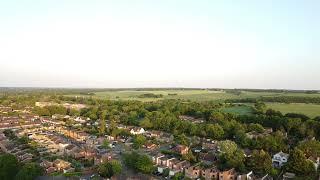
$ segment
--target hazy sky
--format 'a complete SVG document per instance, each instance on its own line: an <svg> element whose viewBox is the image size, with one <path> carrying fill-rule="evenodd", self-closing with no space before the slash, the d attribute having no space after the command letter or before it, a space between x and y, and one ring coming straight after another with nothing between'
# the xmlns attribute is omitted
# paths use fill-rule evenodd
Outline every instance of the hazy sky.
<svg viewBox="0 0 320 180"><path fill-rule="evenodd" d="M98 1L92 0L34 0L28 1L0 0L0 86L74 87L211 87L234 88L277 88L300 89L320 89L320 0L313 0L236 0L209 0L205 1L199 0L115 0L111 1L105 0Z"/></svg>

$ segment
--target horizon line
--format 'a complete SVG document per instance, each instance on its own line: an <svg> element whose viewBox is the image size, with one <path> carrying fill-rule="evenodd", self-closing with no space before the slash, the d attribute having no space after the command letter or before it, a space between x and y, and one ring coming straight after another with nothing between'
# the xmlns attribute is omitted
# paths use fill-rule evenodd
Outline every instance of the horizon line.
<svg viewBox="0 0 320 180"><path fill-rule="evenodd" d="M63 87L55 86L49 87L51 86L0 86L0 91L2 88L6 88L8 89L12 88L23 89L80 89L95 89L100 90L98 89L105 90L103 89L110 90L114 90L137 89L184 89L189 90L193 89L204 90L216 89L214 90L273 90L292 91L320 91L320 89L293 89L287 88L289 89L283 88L230 88L210 87L69 87L65 86Z"/></svg>

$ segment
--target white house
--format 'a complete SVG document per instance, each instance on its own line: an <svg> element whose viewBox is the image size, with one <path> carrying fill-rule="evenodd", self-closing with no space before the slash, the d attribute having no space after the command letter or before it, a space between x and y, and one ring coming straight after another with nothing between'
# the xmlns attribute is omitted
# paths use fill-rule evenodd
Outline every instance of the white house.
<svg viewBox="0 0 320 180"><path fill-rule="evenodd" d="M135 127L136 128L132 128L130 131L130 133L134 135L143 134L145 133L145 130L143 128Z"/></svg>
<svg viewBox="0 0 320 180"><path fill-rule="evenodd" d="M77 117L73 120L80 123L85 123L86 121L87 120L80 117Z"/></svg>
<svg viewBox="0 0 320 180"><path fill-rule="evenodd" d="M289 154L283 153L282 151L278 153L274 155L273 154L272 163L274 167L281 167L286 163L287 163L289 156Z"/></svg>

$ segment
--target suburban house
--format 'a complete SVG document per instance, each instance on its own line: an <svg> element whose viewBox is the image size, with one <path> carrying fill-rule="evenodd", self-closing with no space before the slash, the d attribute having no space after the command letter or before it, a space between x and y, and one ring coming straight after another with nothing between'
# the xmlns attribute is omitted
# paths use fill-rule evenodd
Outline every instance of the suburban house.
<svg viewBox="0 0 320 180"><path fill-rule="evenodd" d="M178 145L172 149L174 151L182 155L184 155L188 153L189 149L189 147L184 145Z"/></svg>
<svg viewBox="0 0 320 180"><path fill-rule="evenodd" d="M152 150L156 148L158 146L156 144L149 142L145 144L144 147L149 150Z"/></svg>
<svg viewBox="0 0 320 180"><path fill-rule="evenodd" d="M131 129L130 132L130 133L134 135L143 134L146 132L144 129L145 128L135 127Z"/></svg>
<svg viewBox="0 0 320 180"><path fill-rule="evenodd" d="M70 172L74 171L74 168L71 168L71 163L60 159L58 159L53 162L54 167L56 167L58 171L63 171L64 173L66 172Z"/></svg>
<svg viewBox="0 0 320 180"><path fill-rule="evenodd" d="M194 179L198 178L201 174L201 170L200 166L196 165L195 166L191 166L185 169L185 176L189 178Z"/></svg>
<svg viewBox="0 0 320 180"><path fill-rule="evenodd" d="M160 137L163 133L160 131L152 130L147 132L146 131L145 136L150 138L155 137L156 138Z"/></svg>
<svg viewBox="0 0 320 180"><path fill-rule="evenodd" d="M251 170L250 172L245 174L239 175L237 176L237 180L253 180L258 178L255 178L253 173Z"/></svg>
<svg viewBox="0 0 320 180"><path fill-rule="evenodd" d="M217 156L215 154L210 152L205 152L207 153L200 152L199 155L199 160L203 163L209 165L211 165L218 160Z"/></svg>
<svg viewBox="0 0 320 180"><path fill-rule="evenodd" d="M94 159L94 164L96 165L107 162L113 159L117 159L119 158L117 154L108 152L109 153L100 154L96 155Z"/></svg>
<svg viewBox="0 0 320 180"><path fill-rule="evenodd" d="M188 161L184 160L182 161L177 159L173 159L170 163L169 172L169 176L173 176L178 173L181 172L185 169L190 166L190 163Z"/></svg>
<svg viewBox="0 0 320 180"><path fill-rule="evenodd" d="M76 156L74 155L78 152L76 151L80 149L76 146L72 144L68 145L65 149L65 154L69 155L70 156Z"/></svg>
<svg viewBox="0 0 320 180"><path fill-rule="evenodd" d="M41 167L45 170L47 174L50 174L57 171L57 169L58 168L54 167L53 162L47 161L48 160L43 160L40 164Z"/></svg>
<svg viewBox="0 0 320 180"><path fill-rule="evenodd" d="M236 175L236 171L234 169L230 169L230 170L219 172L219 180L236 180L237 176Z"/></svg>
<svg viewBox="0 0 320 180"><path fill-rule="evenodd" d="M153 162L154 163L158 165L160 161L160 158L164 157L165 155L162 154L158 152L150 152L149 155L151 158Z"/></svg>
<svg viewBox="0 0 320 180"><path fill-rule="evenodd" d="M88 121L89 120L91 119L89 118L87 118L77 117L73 120L79 123L84 123Z"/></svg>
<svg viewBox="0 0 320 180"><path fill-rule="evenodd" d="M273 166L278 168L283 166L286 162L287 163L289 156L289 154L285 153L283 153L282 151L278 153L274 155L273 154L272 162Z"/></svg>
<svg viewBox="0 0 320 180"><path fill-rule="evenodd" d="M158 172L163 173L164 169L166 169L170 167L171 163L171 161L172 161L176 158L173 158L164 156L160 158L159 159L157 164L158 166Z"/></svg>
<svg viewBox="0 0 320 180"><path fill-rule="evenodd" d="M224 171L220 171L215 167L213 167L205 169L202 168L198 165L194 165L196 166L192 166L185 169L185 173L186 177L193 179L196 179L200 177L201 176L208 180L210 179L229 180L237 180L237 175L235 170L233 169L228 170Z"/></svg>
<svg viewBox="0 0 320 180"><path fill-rule="evenodd" d="M202 149L204 150L208 150L216 152L218 148L218 144L214 142L210 141L206 141L208 142L203 142L202 145Z"/></svg>
<svg viewBox="0 0 320 180"><path fill-rule="evenodd" d="M218 179L219 177L219 170L215 167L211 167L213 168L209 168L202 170L202 177L204 177L206 179Z"/></svg>

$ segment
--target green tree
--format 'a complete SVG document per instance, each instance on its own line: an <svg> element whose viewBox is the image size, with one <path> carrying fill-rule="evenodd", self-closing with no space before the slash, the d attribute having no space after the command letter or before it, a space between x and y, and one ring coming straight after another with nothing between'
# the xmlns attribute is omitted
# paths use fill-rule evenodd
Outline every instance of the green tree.
<svg viewBox="0 0 320 180"><path fill-rule="evenodd" d="M15 177L19 170L19 164L17 159L14 155L8 154L2 154L4 155L0 155L0 179L3 180L11 180Z"/></svg>
<svg viewBox="0 0 320 180"><path fill-rule="evenodd" d="M288 167L287 165L288 170L289 170L295 173L299 176L310 176L315 175L315 168L312 162L308 160L307 159L302 151L297 148L295 148L290 154L290 156L288 162Z"/></svg>
<svg viewBox="0 0 320 180"><path fill-rule="evenodd" d="M287 148L287 144L286 144L284 135L281 132L277 131L277 132L271 135L265 136L267 137L259 138L257 140L257 147L255 148L263 148L263 149L268 151L269 152L275 153L281 151L285 151Z"/></svg>
<svg viewBox="0 0 320 180"><path fill-rule="evenodd" d="M210 121L215 122L223 121L225 119L224 115L220 112L213 112L210 117L210 119L209 117Z"/></svg>
<svg viewBox="0 0 320 180"><path fill-rule="evenodd" d="M122 170L122 167L119 161L113 160L108 162L107 162L99 165L98 170L99 174L103 177L111 178L113 176L117 174L120 174Z"/></svg>
<svg viewBox="0 0 320 180"><path fill-rule="evenodd" d="M250 123L248 126L248 131L254 131L259 133L263 133L264 131L264 129L262 125L258 124Z"/></svg>
<svg viewBox="0 0 320 180"><path fill-rule="evenodd" d="M146 137L142 135L136 135L133 140L133 147L136 149L138 149L142 147L146 142Z"/></svg>
<svg viewBox="0 0 320 180"><path fill-rule="evenodd" d="M180 173L176 173L172 178L172 180L179 180L183 179L183 175L180 171Z"/></svg>
<svg viewBox="0 0 320 180"><path fill-rule="evenodd" d="M220 168L224 169L229 168L235 168L240 171L243 171L244 169L244 164L245 158L244 153L240 148L239 150L235 142L228 140L224 141L220 141L219 143L219 146L221 153L219 157L220 164Z"/></svg>
<svg viewBox="0 0 320 180"><path fill-rule="evenodd" d="M258 151L259 150L254 150L252 155L248 160L247 166L250 168L256 173L260 175L263 175L267 173L270 173L272 169L272 160L270 155L266 152L262 150Z"/></svg>
<svg viewBox="0 0 320 180"><path fill-rule="evenodd" d="M220 164L221 162L220 167L223 169L235 168L239 171L243 172L245 167L244 164L245 159L244 152L240 149L238 149L232 153L222 153L219 158Z"/></svg>
<svg viewBox="0 0 320 180"><path fill-rule="evenodd" d="M43 175L43 169L38 164L34 163L28 163L27 165L26 163L18 173L15 178L17 180L32 180L39 176Z"/></svg>
<svg viewBox="0 0 320 180"><path fill-rule="evenodd" d="M190 141L188 137L183 133L181 134L177 134L179 135L174 136L174 139L175 143L188 146L190 145Z"/></svg>
<svg viewBox="0 0 320 180"><path fill-rule="evenodd" d="M71 116L80 116L80 112L77 110L72 108L68 110L70 111L67 113Z"/></svg>
<svg viewBox="0 0 320 180"><path fill-rule="evenodd" d="M254 105L255 108L257 112L261 113L265 112L265 111L267 107L265 103L260 101L258 103L257 101Z"/></svg>
<svg viewBox="0 0 320 180"><path fill-rule="evenodd" d="M153 172L154 168L152 160L146 155L139 154L136 152L132 152L127 154L126 154L123 156L125 164L129 167L132 168L137 171L140 172L147 174L151 174L149 173Z"/></svg>
<svg viewBox="0 0 320 180"><path fill-rule="evenodd" d="M107 112L105 111L103 111L100 116L100 126L99 131L100 135L104 135L105 134L106 124L106 116Z"/></svg>
<svg viewBox="0 0 320 180"><path fill-rule="evenodd" d="M152 160L146 155L142 155L137 159L136 166L137 170L141 171L142 173L149 174L153 172L154 168Z"/></svg>
<svg viewBox="0 0 320 180"><path fill-rule="evenodd" d="M230 140L224 140L226 141L222 141L218 142L218 145L221 152L224 153L230 154L234 153L237 149L237 144L234 142Z"/></svg>
<svg viewBox="0 0 320 180"><path fill-rule="evenodd" d="M109 148L110 143L109 140L105 139L104 138L102 145L102 147L107 148Z"/></svg>
<svg viewBox="0 0 320 180"><path fill-rule="evenodd" d="M223 137L224 133L224 131L222 127L220 125L216 124L210 124L208 125L207 125L206 129L207 135L211 138L215 139L219 139Z"/></svg>
<svg viewBox="0 0 320 180"><path fill-rule="evenodd" d="M300 143L299 142L298 148L303 151L307 158L308 157L320 157L320 142L316 140L306 140L308 141L304 141Z"/></svg>
<svg viewBox="0 0 320 180"><path fill-rule="evenodd" d="M22 144L26 144L30 142L30 139L26 136L22 136L22 137L18 139L18 143Z"/></svg>
<svg viewBox="0 0 320 180"><path fill-rule="evenodd" d="M147 129L154 127L153 126L153 125L150 120L149 118L145 118L141 121L140 121L139 125L144 128Z"/></svg>

